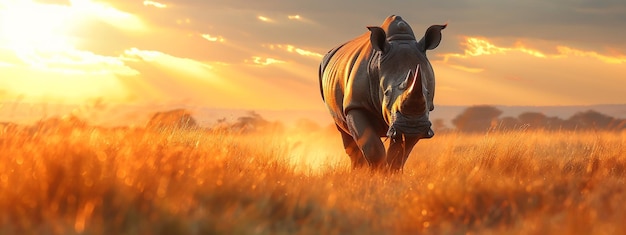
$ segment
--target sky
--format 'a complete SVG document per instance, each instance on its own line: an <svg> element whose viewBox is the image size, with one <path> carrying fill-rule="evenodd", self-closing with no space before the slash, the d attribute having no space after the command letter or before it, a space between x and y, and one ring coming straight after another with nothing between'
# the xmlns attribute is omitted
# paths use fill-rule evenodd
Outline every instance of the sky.
<svg viewBox="0 0 626 235"><path fill-rule="evenodd" d="M358 0L269 0L265 1L221 0L0 0L0 101L11 101L79 104L93 102L140 105L190 105L214 108L289 110L325 110L320 97L317 70L322 56L330 49L366 32L369 25L380 25L388 15L400 15L410 24L417 37L421 37L429 25L448 23L439 47L427 53L436 74L436 90L435 105L524 105L529 106L613 104L626 104L626 2L621 0L565 0L543 1L481 0L421 1L392 0L388 1Z"/></svg>

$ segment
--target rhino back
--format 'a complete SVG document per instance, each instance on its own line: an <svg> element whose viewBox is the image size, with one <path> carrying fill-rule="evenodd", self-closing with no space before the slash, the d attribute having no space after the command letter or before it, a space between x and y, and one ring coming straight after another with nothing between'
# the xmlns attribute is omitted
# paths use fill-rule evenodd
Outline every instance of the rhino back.
<svg viewBox="0 0 626 235"><path fill-rule="evenodd" d="M368 73L368 69L373 52L369 39L369 33L366 33L330 51L326 58L322 62L320 70L320 84L322 95L326 105L337 125L345 131L348 131L345 119L345 114L352 109L360 109L370 111L374 115L382 116L372 103L373 96L378 99L377 88L371 89L370 80Z"/></svg>

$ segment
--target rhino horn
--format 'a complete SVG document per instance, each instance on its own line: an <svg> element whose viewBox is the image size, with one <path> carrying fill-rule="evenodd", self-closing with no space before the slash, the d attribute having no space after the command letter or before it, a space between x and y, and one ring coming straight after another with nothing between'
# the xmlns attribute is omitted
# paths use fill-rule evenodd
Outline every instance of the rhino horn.
<svg viewBox="0 0 626 235"><path fill-rule="evenodd" d="M426 107L426 100L423 91L422 80L420 74L419 63L416 68L414 74L411 70L407 75L407 78L401 83L400 88L405 90L400 101L401 103L400 108L400 112L406 115L421 115L425 113Z"/></svg>

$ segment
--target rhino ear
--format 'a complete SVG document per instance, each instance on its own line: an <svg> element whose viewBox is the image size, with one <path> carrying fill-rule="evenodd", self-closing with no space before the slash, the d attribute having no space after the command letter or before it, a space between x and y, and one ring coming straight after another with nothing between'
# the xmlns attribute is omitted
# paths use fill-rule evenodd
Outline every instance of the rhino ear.
<svg viewBox="0 0 626 235"><path fill-rule="evenodd" d="M445 29L447 26L447 24L443 25L433 25L428 28L424 36L420 41L419 43L424 47L424 50L430 50L434 49L439 45L442 38L441 30Z"/></svg>
<svg viewBox="0 0 626 235"><path fill-rule="evenodd" d="M388 43L386 39L386 34L384 30L380 27L374 26L369 26L367 27L370 31L370 41L373 48L378 51L385 52L388 47Z"/></svg>

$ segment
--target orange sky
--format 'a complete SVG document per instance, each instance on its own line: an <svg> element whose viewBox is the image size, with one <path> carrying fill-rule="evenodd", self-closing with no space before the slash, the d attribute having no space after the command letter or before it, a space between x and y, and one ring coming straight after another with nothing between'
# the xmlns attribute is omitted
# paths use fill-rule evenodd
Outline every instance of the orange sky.
<svg viewBox="0 0 626 235"><path fill-rule="evenodd" d="M619 30L626 21L626 4L606 1L575 5L566 3L533 1L505 4L500 1L485 1L485 5L447 2L431 6L399 0L380 3L373 1L300 1L277 0L253 2L240 0L224 1L180 1L14 0L0 0L0 100L79 104L99 99L112 104L179 104L221 108L264 109L324 109L319 93L317 68L323 54L331 48L366 31L365 26L380 24L388 14L400 15L411 24L416 34L421 35L430 24L448 23L441 46L428 54L435 70L437 82L436 105L464 105L483 104L506 105L577 105L626 103L626 33Z"/></svg>

